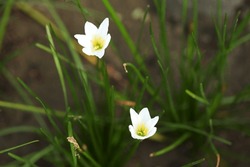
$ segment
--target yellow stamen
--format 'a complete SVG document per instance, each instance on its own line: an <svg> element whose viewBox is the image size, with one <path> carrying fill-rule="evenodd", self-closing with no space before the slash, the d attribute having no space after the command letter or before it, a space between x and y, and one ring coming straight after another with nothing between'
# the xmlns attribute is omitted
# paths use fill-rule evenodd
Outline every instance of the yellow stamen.
<svg viewBox="0 0 250 167"><path fill-rule="evenodd" d="M101 36L94 36L91 42L92 42L93 50L96 51L102 49L104 47L105 41Z"/></svg>
<svg viewBox="0 0 250 167"><path fill-rule="evenodd" d="M144 125L146 124L141 124L137 126L136 133L137 135L142 136L142 137L147 135L148 133L148 128Z"/></svg>

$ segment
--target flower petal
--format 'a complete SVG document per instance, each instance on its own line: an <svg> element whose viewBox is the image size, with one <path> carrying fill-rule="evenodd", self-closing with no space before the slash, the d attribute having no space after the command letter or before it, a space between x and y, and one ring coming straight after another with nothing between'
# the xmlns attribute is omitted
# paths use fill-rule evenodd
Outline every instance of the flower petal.
<svg viewBox="0 0 250 167"><path fill-rule="evenodd" d="M111 35L109 33L105 38L105 46L104 44L103 49L106 49L109 44L111 39Z"/></svg>
<svg viewBox="0 0 250 167"><path fill-rule="evenodd" d="M153 118L148 121L147 122L146 124L150 131L155 125L156 125L159 119L159 116L157 116Z"/></svg>
<svg viewBox="0 0 250 167"><path fill-rule="evenodd" d="M79 44L84 47L90 47L91 45L90 39L85 35L79 34L75 34L74 36L78 41Z"/></svg>
<svg viewBox="0 0 250 167"><path fill-rule="evenodd" d="M97 56L98 58L102 58L104 56L105 50L103 49L100 50L96 51L95 50L94 55Z"/></svg>
<svg viewBox="0 0 250 167"><path fill-rule="evenodd" d="M151 119L148 108L144 107L146 108L144 108L140 111L139 116L140 117L142 122L146 123L147 122Z"/></svg>
<svg viewBox="0 0 250 167"><path fill-rule="evenodd" d="M85 24L84 29L85 29L85 33L87 36L91 36L96 33L98 29L97 28L93 23L87 21Z"/></svg>
<svg viewBox="0 0 250 167"><path fill-rule="evenodd" d="M131 125L129 125L129 130L131 134L132 138L137 139L137 135L136 135L134 127Z"/></svg>
<svg viewBox="0 0 250 167"><path fill-rule="evenodd" d="M109 23L109 19L107 18L106 17L100 25L98 31L100 34L106 35L108 32Z"/></svg>
<svg viewBox="0 0 250 167"><path fill-rule="evenodd" d="M130 114L131 120L133 127L136 127L138 125L139 121L138 115L134 109L130 108Z"/></svg>
<svg viewBox="0 0 250 167"><path fill-rule="evenodd" d="M156 127L153 127L149 132L147 136L146 137L148 138L152 136L156 133L157 129Z"/></svg>
<svg viewBox="0 0 250 167"><path fill-rule="evenodd" d="M83 48L82 50L86 55L93 56L94 55L90 48Z"/></svg>

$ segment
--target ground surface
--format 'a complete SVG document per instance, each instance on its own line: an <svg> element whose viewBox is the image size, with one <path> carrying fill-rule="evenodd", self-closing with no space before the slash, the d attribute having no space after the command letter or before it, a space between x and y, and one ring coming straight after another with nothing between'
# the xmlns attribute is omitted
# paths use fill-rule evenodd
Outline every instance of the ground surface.
<svg viewBox="0 0 250 167"><path fill-rule="evenodd" d="M10 55L13 51L17 50L21 53L7 64L7 69L15 76L19 77L48 104L58 109L62 108L61 104L63 100L62 92L59 85L57 74L52 57L40 50L34 46L35 42L47 44L47 40L45 34L45 28L39 25L26 15L15 8L12 11L11 17L4 40L3 49L1 50L0 59L3 59ZM185 148L179 149L166 155L155 158L149 158L148 155L152 152L162 148L161 144L156 143L149 141L145 141L140 147L136 155L128 166L134 167L140 164L145 167L168 166L180 166L188 162L188 153ZM228 94L236 92L246 85L250 83L250 76L248 72L250 69L249 43L234 51L230 56L228 64ZM137 8L145 9L148 4L151 4L150 15L153 24L153 28L157 31L157 20L155 11L150 0L129 0L123 1L111 0L111 2L120 15L126 27L135 40L140 30L139 20L132 16L133 11ZM216 1L204 0L199 7L200 17L199 22L200 26L201 44L207 56L213 56L214 42L214 34L211 16L214 12ZM169 41L173 55L178 53L180 32L181 0L168 0L167 18L166 23L168 27ZM0 127L2 128L17 125L21 125L36 124L32 115L16 111L4 109L0 109ZM59 12L71 34L82 33L84 20L78 12L74 12L73 7L66 10L60 9ZM239 133L224 133L233 143L233 146L229 149L234 152L240 153L250 154L245 148L250 148L249 138ZM223 0L223 10L228 13L230 19L236 15L238 9L246 9L250 7L247 0ZM19 98L15 90L11 88L5 76L1 74L0 79L1 100L18 101ZM5 148L21 143L36 139L33 135L24 136L20 134L5 137L0 139L0 149ZM120 35L111 20L110 25L110 32L112 32L112 39L115 43L119 43L118 47L127 61L131 60L130 53L125 45L124 41L119 37ZM101 3L96 1L86 1L82 1L83 5L92 10L101 19L108 16L107 12ZM146 27L143 37L143 46L141 46L143 53L148 54L148 60L154 65L153 50L150 44L149 35ZM119 62L112 50L108 49L104 59L122 73L122 62ZM240 167L247 166L247 162L238 162L233 158L227 159L229 156L224 159L222 158L222 163L225 166L238 166ZM41 5L35 4L36 8L42 11L46 11ZM68 3L72 7L71 1L60 1ZM0 165L3 158L0 156Z"/></svg>

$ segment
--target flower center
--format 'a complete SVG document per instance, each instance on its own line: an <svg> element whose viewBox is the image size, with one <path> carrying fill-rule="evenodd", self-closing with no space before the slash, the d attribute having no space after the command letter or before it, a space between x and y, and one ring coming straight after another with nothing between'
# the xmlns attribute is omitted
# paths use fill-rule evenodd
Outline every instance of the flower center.
<svg viewBox="0 0 250 167"><path fill-rule="evenodd" d="M101 36L94 36L91 42L92 42L93 50L96 51L102 49L104 47L105 41Z"/></svg>
<svg viewBox="0 0 250 167"><path fill-rule="evenodd" d="M137 126L136 133L138 136L142 136L143 137L147 135L148 133L148 128L144 125L146 124L141 124Z"/></svg>

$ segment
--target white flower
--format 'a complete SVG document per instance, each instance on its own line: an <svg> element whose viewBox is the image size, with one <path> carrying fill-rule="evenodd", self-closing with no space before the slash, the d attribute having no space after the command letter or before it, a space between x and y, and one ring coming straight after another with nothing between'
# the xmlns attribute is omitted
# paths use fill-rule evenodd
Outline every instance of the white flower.
<svg viewBox="0 0 250 167"><path fill-rule="evenodd" d="M86 54L92 56L97 56L98 58L102 58L109 43L111 39L111 37L109 33L108 35L109 19L107 18L105 18L98 28L93 24L87 21L85 24L84 28L85 30L85 35L81 34L75 34L74 36L78 41L79 44L84 47L83 48L82 51Z"/></svg>
<svg viewBox="0 0 250 167"><path fill-rule="evenodd" d="M134 109L130 108L130 114L132 125L129 125L129 130L131 133L132 138L136 139L143 140L152 136L156 133L157 128L155 126L159 119L159 116L157 116L151 119L148 108L143 108L138 115Z"/></svg>

